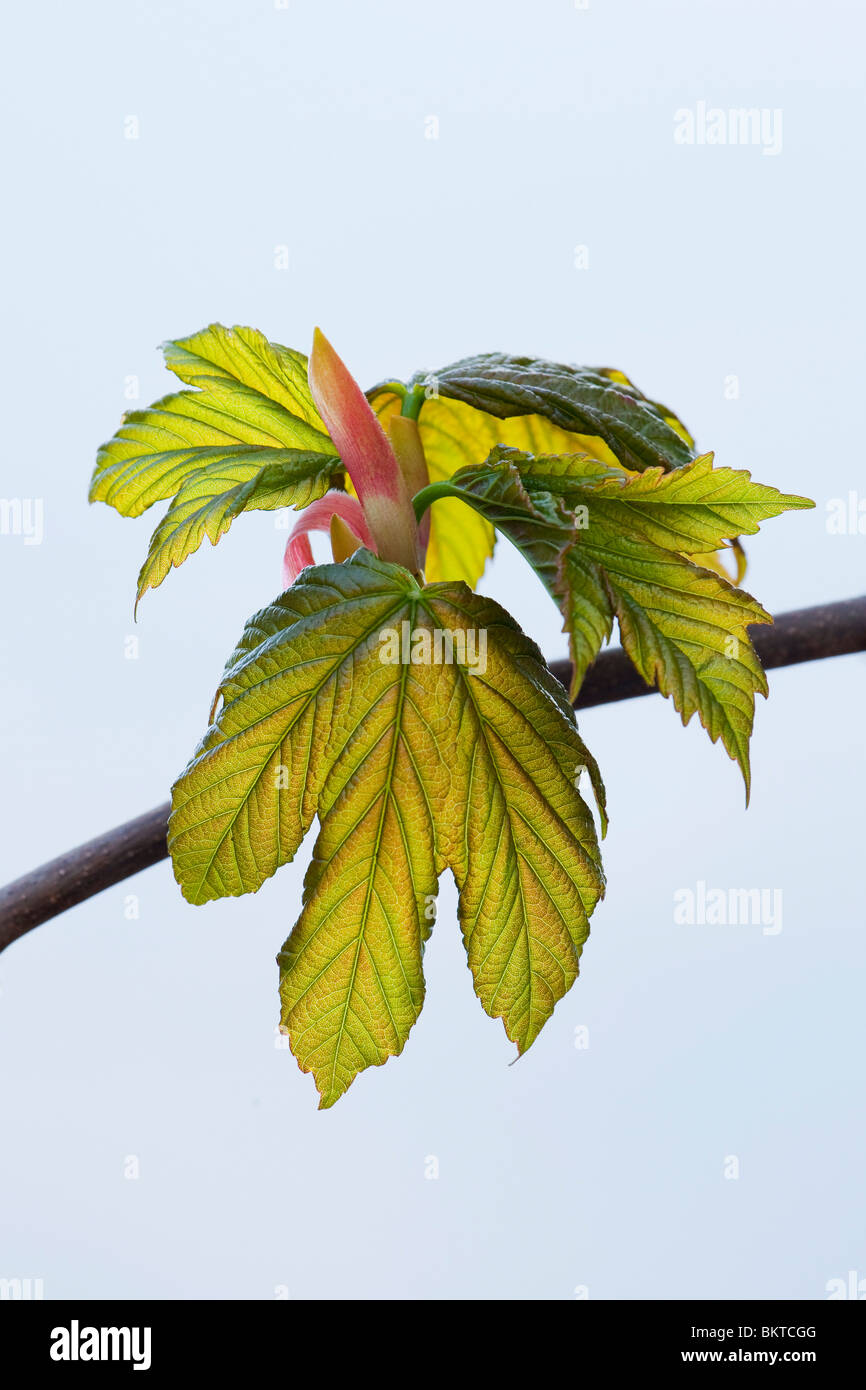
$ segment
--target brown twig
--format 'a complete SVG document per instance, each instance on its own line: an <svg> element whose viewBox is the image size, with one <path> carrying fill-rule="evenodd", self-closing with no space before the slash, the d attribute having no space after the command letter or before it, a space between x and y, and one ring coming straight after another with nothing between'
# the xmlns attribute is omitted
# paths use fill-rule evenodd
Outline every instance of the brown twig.
<svg viewBox="0 0 866 1390"><path fill-rule="evenodd" d="M0 949L52 917L167 857L166 833L169 805L165 804L39 867L0 890ZM866 650L866 596L854 599L795 611L777 617L773 626L753 626L749 633L764 667L768 669ZM587 673L575 704L578 709L650 694L653 688L645 683L620 649L603 653ZM553 672L567 687L572 668L566 659L550 663Z"/></svg>

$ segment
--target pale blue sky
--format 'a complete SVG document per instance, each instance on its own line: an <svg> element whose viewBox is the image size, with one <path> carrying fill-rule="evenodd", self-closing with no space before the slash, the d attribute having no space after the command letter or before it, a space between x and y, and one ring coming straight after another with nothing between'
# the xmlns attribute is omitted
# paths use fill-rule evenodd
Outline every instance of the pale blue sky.
<svg viewBox="0 0 866 1390"><path fill-rule="evenodd" d="M324 0L43 4L9 14L3 96L6 169L3 496L44 498L44 543L0 535L3 594L3 880L163 800L203 729L214 682L247 617L277 592L283 536L267 514L242 518L216 550L206 546L132 615L134 582L151 527L85 503L93 455L125 410L124 379L137 375L144 405L169 387L156 346L219 318L305 349L319 322L364 383L492 349L618 366L678 412L719 460L819 502L816 511L778 519L751 543L748 586L772 612L861 592L866 536L827 533L827 500L865 489L857 422L862 350L862 8L852 0L667 0L443 2L433 6ZM0 1277L43 1277L47 1296L291 1296L528 1297L741 1297L822 1298L828 1280L866 1269L865 1136L862 1109L864 656L774 673L757 716L749 812L734 765L658 697L584 713L580 725L610 788L609 895L595 916L580 980L522 1062L473 996L447 885L426 960L429 999L402 1057L361 1078L332 1112L316 1112L313 1084L275 1044L277 953L295 917L308 850L253 897L192 909L163 864L40 928L0 958ZM698 884L783 890L784 929L674 925L673 894ZM704 108L781 110L782 150L675 143L675 115ZM565 652L556 612L516 557L503 551L484 581L553 657ZM125 637L136 633L140 658L124 659ZM138 895L138 920L124 918L126 894ZM127 1156L138 1156L139 1180L123 1178Z"/></svg>

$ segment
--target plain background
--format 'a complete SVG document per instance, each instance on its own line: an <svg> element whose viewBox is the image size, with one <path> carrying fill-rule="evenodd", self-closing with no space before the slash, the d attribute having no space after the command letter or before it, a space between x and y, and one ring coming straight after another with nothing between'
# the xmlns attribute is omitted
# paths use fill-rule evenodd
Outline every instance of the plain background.
<svg viewBox="0 0 866 1390"><path fill-rule="evenodd" d="M2 535L3 881L164 800L203 730L214 684L247 616L276 594L284 535L268 513L241 518L216 550L206 546L132 614L134 582L157 511L134 523L85 500L96 447L116 429L134 376L143 406L171 387L156 346L217 320L251 325L305 351L319 322L364 384L492 349L622 367L647 393L670 403L720 461L817 500L817 510L777 519L749 543L748 588L776 612L861 592L866 535L829 533L827 502L864 488L858 397L862 377L862 8L852 0L666 0L443 1L435 5L339 0L43 3L6 16L2 496L44 498L44 543ZM521 1063L474 997L457 930L450 878L427 956L428 1002L401 1058L361 1077L333 1111L317 1113L313 1084L278 1045L275 955L294 921L308 849L253 897L192 909L163 864L40 928L0 957L0 1276L43 1278L46 1296L534 1298L825 1297L828 1280L865 1275L863 719L866 657L854 656L772 673L770 703L758 702L750 810L735 766L659 697L586 712L580 726L609 783L608 896L595 917L580 980ZM672 895L698 883L783 890L783 929L674 925ZM674 143L675 113L698 106L782 110L782 151ZM566 651L555 610L515 555L503 552L483 579L552 657Z"/></svg>

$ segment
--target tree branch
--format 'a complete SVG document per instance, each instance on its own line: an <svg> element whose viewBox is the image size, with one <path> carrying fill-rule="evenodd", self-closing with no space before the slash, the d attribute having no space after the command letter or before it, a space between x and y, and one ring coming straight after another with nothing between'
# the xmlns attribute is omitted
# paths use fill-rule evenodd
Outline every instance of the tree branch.
<svg viewBox="0 0 866 1390"><path fill-rule="evenodd" d="M791 611L777 616L773 625L750 625L749 635L765 670L866 650L866 595L853 599ZM646 684L620 648L602 653L587 673L575 703L577 709L628 699L653 692L655 688ZM566 659L550 662L550 669L568 689L572 665Z"/></svg>
<svg viewBox="0 0 866 1390"><path fill-rule="evenodd" d="M41 866L0 890L0 950L45 921L167 857L166 832L170 807L167 803ZM773 626L752 626L749 634L765 669L769 669L866 650L866 596L854 599L795 611L777 617ZM601 654L586 676L574 706L579 709L649 694L655 689L644 682L620 648ZM567 688L572 667L566 659L550 663L551 670Z"/></svg>

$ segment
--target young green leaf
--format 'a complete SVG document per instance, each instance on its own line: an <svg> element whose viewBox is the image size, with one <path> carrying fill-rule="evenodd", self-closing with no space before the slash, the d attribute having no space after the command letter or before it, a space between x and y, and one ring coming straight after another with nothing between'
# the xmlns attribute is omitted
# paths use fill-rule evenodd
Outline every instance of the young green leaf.
<svg viewBox="0 0 866 1390"><path fill-rule="evenodd" d="M306 569L292 587L250 620L226 668L216 698L223 705L191 763L174 788L168 843L177 877L185 896L194 904L255 891L282 864L290 861L312 823L341 729L353 729L344 712L357 673L377 659L379 633L406 617L412 588L405 571L389 566L385 580L371 559L367 566L360 562Z"/></svg>
<svg viewBox="0 0 866 1390"><path fill-rule="evenodd" d="M480 465L497 445L510 446L532 454L572 453L579 451L615 465L617 460L600 438L569 433L540 416L513 417L504 420L458 401L434 396L424 402L419 415L418 425L431 483L444 481L465 466ZM430 582L459 578L474 588L494 550L495 530L479 512L469 509L458 500L446 497L430 508L431 525L424 574ZM401 401L396 392L380 387L368 393L375 411L385 426L400 409Z"/></svg>
<svg viewBox="0 0 866 1390"><path fill-rule="evenodd" d="M216 325L164 347L167 364L192 389L164 397L147 410L128 413L114 437L99 450L90 490L90 501L104 501L126 516L138 516L157 501L174 497L174 504L153 536L139 585L139 598L198 547L205 535L215 543L241 510L301 506L324 493L343 465L311 398L303 355L269 342L254 329Z"/></svg>
<svg viewBox="0 0 866 1390"><path fill-rule="evenodd" d="M447 790L447 774L429 719L429 691L410 665L382 663L369 647L353 659L351 679L344 670L338 679L346 698L340 709L339 734L327 750L328 774L319 794L318 813L321 827L305 882L303 912L279 955L281 1019L301 1068L314 1073L323 1108L333 1104L363 1067L381 1064L401 1050L424 1002L423 944L431 932L441 860L437 853L434 817L442 811ZM416 607L406 600L392 621L418 628Z"/></svg>
<svg viewBox="0 0 866 1390"><path fill-rule="evenodd" d="M219 381L232 388L239 384L255 392L261 398L275 403L294 421L310 426L317 434L323 431L322 419L314 403L308 380L308 360L303 353L268 341L258 330L240 326L230 328L216 323L190 337L164 344L163 349L167 366L184 382L208 392L215 390ZM300 429L300 423L294 423L292 429Z"/></svg>
<svg viewBox="0 0 866 1390"><path fill-rule="evenodd" d="M218 691L221 707L193 762L175 786L168 841L179 883L191 902L254 890L294 853L316 814L322 826L306 881L302 916L280 955L283 1022L301 1066L315 1075L323 1106L332 1105L360 1070L400 1051L423 1001L421 954L430 926L438 874L452 866L461 894L461 921L479 998L523 1050L575 978L589 917L604 887L593 820L576 786L585 769L603 806L603 789L594 763L577 733L572 710L532 643L496 603L474 595L461 582L423 587L405 570L360 550L343 564L306 569L292 588L250 622Z"/></svg>
<svg viewBox="0 0 866 1390"><path fill-rule="evenodd" d="M751 596L709 571L691 564L684 556L653 545L622 528L618 518L596 517L592 511L587 532L576 532L574 541L563 554L561 583L572 628L581 617L577 608L591 594L593 620L609 624L616 615L623 647L644 679L671 698L686 725L696 711L713 742L719 740L741 768L748 798L750 785L749 743L754 717L755 692L767 693L766 676L749 638L748 625L773 621ZM607 611L602 595L607 593Z"/></svg>
<svg viewBox="0 0 866 1390"><path fill-rule="evenodd" d="M672 473L654 469L635 475L584 456L533 457L497 447L485 467L462 470L449 481L424 491L416 501L419 512L428 500L444 494L461 497L501 529L526 556L563 612L570 639L575 692L617 618L623 646L642 676L672 698L685 724L696 711L713 741L719 739L742 769L748 795L750 778L748 752L756 691L766 694L766 679L748 635L749 624L772 621L756 600L721 577L690 562L686 555L705 551L744 531L755 532L760 521L788 509L812 506L810 502L752 482L749 473L714 468L708 455Z"/></svg>
<svg viewBox="0 0 866 1390"><path fill-rule="evenodd" d="M591 812L576 791L583 771L593 786L605 828L604 791L596 765L577 734L572 710L564 692L542 664L536 648L498 606L454 583L425 590L425 600L437 626L447 631L487 631L487 670L482 678L456 667L447 698L448 726L453 736L444 749L452 780L442 847L459 889L458 911L476 991L487 1014L502 1019L508 1036L522 1053L530 1046L578 974L580 952L589 933L589 918L605 887Z"/></svg>
<svg viewBox="0 0 866 1390"><path fill-rule="evenodd" d="M606 368L595 368L597 373L613 381L624 385L639 396L648 401L655 411L660 414L665 421L684 441L694 451L695 440L685 425L667 406L643 396L643 394L625 374L618 369Z"/></svg>
<svg viewBox="0 0 866 1390"><path fill-rule="evenodd" d="M689 555L717 550L724 541L742 534L757 534L760 523L788 510L810 508L815 504L807 498L780 493L776 488L753 482L749 471L713 466L713 454L702 455L682 468L668 472L655 468L634 475L619 468L603 469L596 461L580 457L536 458L521 457L501 451L491 460L512 459L530 493L550 493L563 497L571 509L589 503L596 514L620 518L620 523L660 547Z"/></svg>
<svg viewBox="0 0 866 1390"><path fill-rule="evenodd" d="M454 398L455 380L462 381L461 362L441 373L446 385L439 395L439 377L418 375L406 390L425 391L419 415L419 426L431 482L446 480L461 468L480 464L498 444L536 455L584 454L612 464L628 445L628 422L619 421L609 402L606 416L599 406L594 414L568 408L568 429L545 414L514 413L514 401L494 401L487 382L484 408L478 408L483 396ZM432 527L425 568L429 581L460 577L474 587L494 550L495 533L479 513L472 514L452 498L443 498L431 510ZM651 428L657 428L659 417L681 442L664 432L672 466L691 457L692 438L680 421L665 407L647 400L623 373L605 368L592 371L562 367L555 370L590 387L599 401L606 390L614 403L624 394L628 413L634 397L656 416ZM391 383L384 383L367 393L383 424L401 409L402 400ZM534 370L552 365L494 355L466 360L492 372L494 365L526 362ZM608 418L608 438L615 432L622 441L615 454L595 430L599 421ZM544 413L554 408L541 393L535 402ZM560 421L566 418L560 400L554 412ZM625 393L615 391L613 387L626 387Z"/></svg>
<svg viewBox="0 0 866 1390"><path fill-rule="evenodd" d="M564 365L527 357L515 357L504 354L484 354L462 360L435 374L439 394L462 401L502 419L514 416L539 415L568 432L600 437L624 466L635 471L657 466L666 470L685 465L694 457L687 431L672 426L661 409L641 394L621 373Z"/></svg>
<svg viewBox="0 0 866 1390"><path fill-rule="evenodd" d="M288 450L242 450L228 457L222 452L212 462L201 467L186 479L151 537L147 556L138 578L137 603L147 590L161 584L172 566L176 567L199 548L205 537L215 545L237 516L246 510L270 510L285 507L303 508L326 493L333 475L334 459L329 453ZM261 464L262 454L280 461Z"/></svg>

